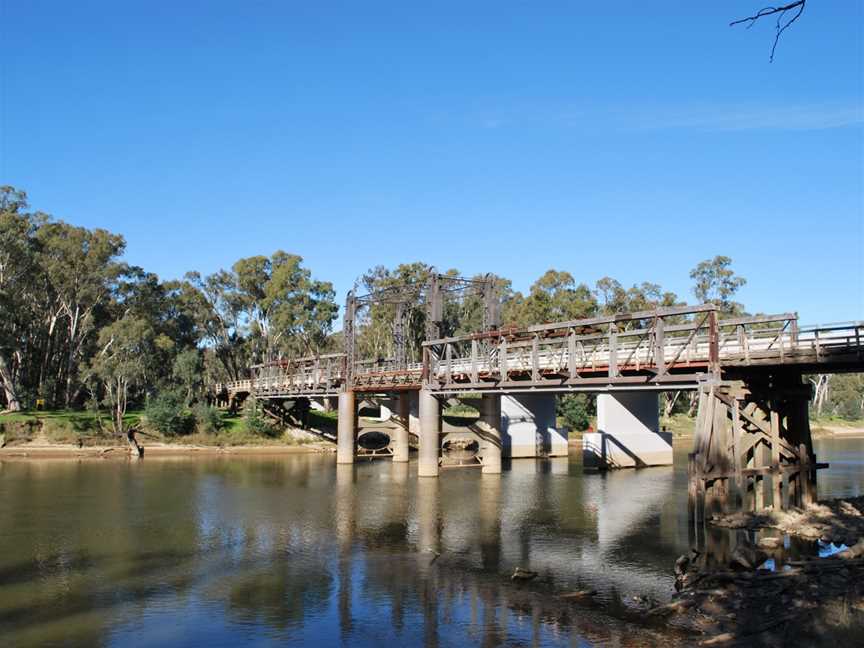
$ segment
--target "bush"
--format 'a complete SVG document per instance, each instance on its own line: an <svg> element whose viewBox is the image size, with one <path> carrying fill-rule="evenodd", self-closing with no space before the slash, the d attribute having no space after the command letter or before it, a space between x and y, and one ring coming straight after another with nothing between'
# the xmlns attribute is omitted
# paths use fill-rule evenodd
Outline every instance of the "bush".
<svg viewBox="0 0 864 648"><path fill-rule="evenodd" d="M260 404L253 398L248 398L244 404L243 409L243 413L244 425L247 431L258 436L277 436L278 432L275 427L266 417Z"/></svg>
<svg viewBox="0 0 864 648"><path fill-rule="evenodd" d="M587 394L568 394L560 398L558 402L558 415L563 419L565 424L573 431L582 431L587 429L590 424L590 419L592 412L592 403Z"/></svg>
<svg viewBox="0 0 864 648"><path fill-rule="evenodd" d="M192 412L195 420L196 432L212 435L217 434L224 426L221 414L217 408L210 406L205 403L199 403L194 407Z"/></svg>
<svg viewBox="0 0 864 648"><path fill-rule="evenodd" d="M163 392L148 401L144 411L144 417L147 427L166 436L173 436L191 433L195 423L195 417L184 406L182 397L171 392Z"/></svg>

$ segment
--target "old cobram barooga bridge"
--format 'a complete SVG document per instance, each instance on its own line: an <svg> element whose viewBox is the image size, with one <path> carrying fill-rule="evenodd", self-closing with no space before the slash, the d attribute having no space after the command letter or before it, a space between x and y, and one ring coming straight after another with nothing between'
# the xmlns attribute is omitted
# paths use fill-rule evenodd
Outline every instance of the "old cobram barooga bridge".
<svg viewBox="0 0 864 648"><path fill-rule="evenodd" d="M721 508L784 506L809 502L815 497L816 463L807 414L811 390L802 375L864 370L864 322L800 328L796 313L722 319L714 305L686 306L513 328L500 328L498 299L491 279L471 280L436 273L425 283L401 285L362 296L348 295L344 319L345 353L280 361L252 367L250 379L217 386L221 400L232 403L251 396L287 416L290 410L338 398L337 463L350 464L359 455L381 455L408 462L411 447L417 447L419 477L437 477L451 445L474 446L471 464L481 466L484 473L500 473L502 458L567 455L567 441L555 425L555 395L564 392L597 392L597 431L584 435L583 450L586 467L609 468L672 464L671 436L659 430L657 396L661 391L686 390L699 392L694 447L689 459L691 513L698 518ZM372 359L357 357L358 319L375 306L386 305L392 315L392 357ZM447 302L470 299L482 309L482 331L442 338ZM405 334L407 313L420 305L425 309L426 329L420 361L409 361ZM470 396L480 412L478 420L457 426L442 416L442 405ZM389 438L381 449L363 448L363 435L384 429ZM358 406L378 403L384 415L372 423L358 417Z"/></svg>

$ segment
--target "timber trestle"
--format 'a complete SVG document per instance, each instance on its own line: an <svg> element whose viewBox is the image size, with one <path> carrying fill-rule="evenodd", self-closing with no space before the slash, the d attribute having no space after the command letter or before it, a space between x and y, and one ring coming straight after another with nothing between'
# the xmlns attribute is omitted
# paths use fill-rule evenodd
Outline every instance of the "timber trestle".
<svg viewBox="0 0 864 648"><path fill-rule="evenodd" d="M769 504L775 510L812 503L816 497L816 470L828 466L817 462L813 449L808 416L810 388L801 381L800 374L765 376L757 374L744 379L734 380L707 379L698 386L698 407L693 451L688 460L688 496L690 516L698 521L728 510L760 510Z"/></svg>

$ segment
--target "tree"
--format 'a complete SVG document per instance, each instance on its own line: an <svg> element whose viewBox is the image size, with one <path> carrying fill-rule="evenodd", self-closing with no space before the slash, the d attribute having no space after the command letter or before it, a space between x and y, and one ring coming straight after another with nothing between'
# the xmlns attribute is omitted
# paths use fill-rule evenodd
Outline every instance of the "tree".
<svg viewBox="0 0 864 648"><path fill-rule="evenodd" d="M690 273L690 278L696 282L693 288L694 295L701 303L714 303L723 314L737 314L743 311L743 306L732 299L741 287L746 284L746 279L735 274L731 267L732 259L728 257L719 255L711 259L700 262Z"/></svg>
<svg viewBox="0 0 864 648"><path fill-rule="evenodd" d="M26 194L9 186L1 186L0 191L0 314L0 388L8 410L17 412L21 407L18 391L18 377L25 364L25 355L33 330L33 323L36 317L34 310L34 296L36 292L36 259L37 247L33 236L41 221L41 216L29 214Z"/></svg>
<svg viewBox="0 0 864 648"><path fill-rule="evenodd" d="M578 319L595 315L598 309L597 299L585 283L577 285L573 277L568 272L550 269L532 285L528 296L524 298L518 292L504 311L506 323L511 325L526 326L534 324Z"/></svg>
<svg viewBox="0 0 864 648"><path fill-rule="evenodd" d="M131 446L137 447L133 431L125 429L124 420L131 389L144 385L151 367L154 348L167 342L158 338L150 322L136 316L127 316L107 326L100 331L98 338L100 350L90 365L90 375L97 379L104 389L105 399L111 411L114 435L125 435Z"/></svg>
<svg viewBox="0 0 864 648"><path fill-rule="evenodd" d="M172 370L173 377L177 380L183 390L186 405L191 405L197 395L201 390L203 386L203 365L201 356L199 351L193 348L178 353L175 357Z"/></svg>
<svg viewBox="0 0 864 648"><path fill-rule="evenodd" d="M271 257L257 256L239 259L229 271L222 270L203 278L196 272L186 274L187 283L177 289L177 298L194 317L196 326L222 365L229 380L240 379L248 365L289 356L318 354L327 345L329 333L338 313L333 284L313 279L309 270L302 265L302 257L277 250Z"/></svg>
<svg viewBox="0 0 864 648"><path fill-rule="evenodd" d="M82 358L83 345L96 326L97 309L103 307L111 296L114 283L123 272L124 266L116 261L125 249L125 242L122 237L101 229L90 230L60 222L47 222L38 229L36 236L40 243L40 265L59 305L59 315L66 321L66 361L63 373L65 377L64 403L67 408L72 401L78 361Z"/></svg>

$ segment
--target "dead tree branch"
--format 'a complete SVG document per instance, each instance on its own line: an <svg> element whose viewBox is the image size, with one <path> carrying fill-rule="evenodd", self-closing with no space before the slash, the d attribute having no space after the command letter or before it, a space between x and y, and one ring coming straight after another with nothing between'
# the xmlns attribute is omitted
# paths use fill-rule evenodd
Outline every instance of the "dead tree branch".
<svg viewBox="0 0 864 648"><path fill-rule="evenodd" d="M760 18L773 15L777 15L775 27L775 38L771 50L769 61L773 62L774 54L782 33L798 19L804 10L807 0L797 0L786 5L775 7L770 6L762 9L754 15L731 22L729 26L734 26L745 23L747 24L747 29L751 28Z"/></svg>

